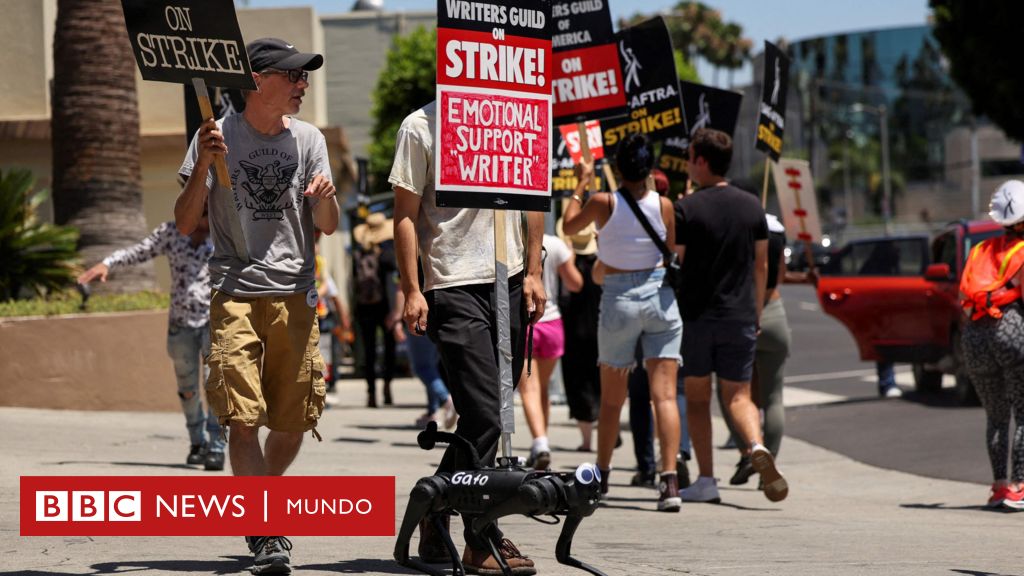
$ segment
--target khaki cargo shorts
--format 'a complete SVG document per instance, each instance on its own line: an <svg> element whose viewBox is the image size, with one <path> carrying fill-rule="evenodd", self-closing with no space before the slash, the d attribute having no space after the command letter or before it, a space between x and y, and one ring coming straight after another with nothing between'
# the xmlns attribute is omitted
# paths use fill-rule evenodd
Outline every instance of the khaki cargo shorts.
<svg viewBox="0 0 1024 576"><path fill-rule="evenodd" d="M284 432L303 432L314 429L325 405L326 389L323 375L324 365L318 348L319 336L315 306L308 306L306 293L251 298L237 297L214 289L210 309L211 346L206 394L210 406L223 426L233 421L248 426L266 426L272 430Z"/></svg>

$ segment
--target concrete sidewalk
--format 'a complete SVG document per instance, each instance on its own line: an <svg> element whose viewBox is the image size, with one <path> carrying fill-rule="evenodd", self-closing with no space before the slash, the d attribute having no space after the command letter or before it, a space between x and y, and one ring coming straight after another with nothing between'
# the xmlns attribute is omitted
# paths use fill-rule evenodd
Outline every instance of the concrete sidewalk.
<svg viewBox="0 0 1024 576"><path fill-rule="evenodd" d="M686 504L678 515L655 512L655 491L627 486L634 462L627 433L626 442L616 453L610 493L604 506L582 524L574 542L573 555L613 575L683 574L704 575L921 575L962 574L1000 576L1024 574L1019 552L1022 516L984 511L987 486L930 479L867 466L790 437L784 440L780 465L791 485L790 497L773 505L751 484L737 489L726 485L737 457L733 451L716 450L716 475L721 479L722 505ZM110 538L25 538L18 536L18 478L22 475L193 475L210 474L183 465L188 443L180 413L79 412L0 408L0 574L243 574L250 564L242 538ZM416 447L413 421L422 412L423 388L416 380L395 381L396 408L366 409L363 383L347 379L321 423L322 444L307 439L291 475L396 475L396 530L414 482L433 471L441 452L425 452ZM391 561L394 538L296 538L291 559L296 573L413 574ZM545 526L521 516L501 521L504 531L536 562L540 575L585 574L555 562L554 543L560 527ZM590 455L575 453L580 437L563 406L552 407L553 468L570 469ZM531 438L521 419L513 442L518 455L526 456ZM716 439L724 439L724 427L716 421Z"/></svg>

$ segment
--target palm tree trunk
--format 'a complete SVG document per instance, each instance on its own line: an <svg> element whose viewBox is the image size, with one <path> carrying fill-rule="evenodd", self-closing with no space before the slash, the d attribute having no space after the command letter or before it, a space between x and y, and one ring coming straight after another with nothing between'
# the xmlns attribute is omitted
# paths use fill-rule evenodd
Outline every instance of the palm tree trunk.
<svg viewBox="0 0 1024 576"><path fill-rule="evenodd" d="M138 109L135 82L135 65L119 0L59 0L54 40L54 75L52 109L53 195L56 223L76 226L80 233L79 248L84 264L92 265L114 250L138 242L148 231L142 211ZM105 288L112 291L132 291L155 288L152 263L113 273Z"/></svg>

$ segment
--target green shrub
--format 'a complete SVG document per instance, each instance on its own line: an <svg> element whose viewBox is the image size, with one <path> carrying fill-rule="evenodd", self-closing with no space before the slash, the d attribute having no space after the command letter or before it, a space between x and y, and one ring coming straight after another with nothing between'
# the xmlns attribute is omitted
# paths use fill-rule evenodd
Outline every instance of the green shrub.
<svg viewBox="0 0 1024 576"><path fill-rule="evenodd" d="M33 190L35 181L30 171L21 169L13 169L6 172L0 171L0 302L12 300L27 292L41 295L62 289L72 284L77 260L76 245L79 233L73 228L40 222L36 215L37 208L48 196L48 190Z"/></svg>
<svg viewBox="0 0 1024 576"><path fill-rule="evenodd" d="M65 290L50 295L46 298L15 300L0 303L0 317L48 316L83 312L81 295L76 290ZM84 312L110 312L167 309L169 305L169 295L161 292L138 292L125 294L100 294L89 297Z"/></svg>

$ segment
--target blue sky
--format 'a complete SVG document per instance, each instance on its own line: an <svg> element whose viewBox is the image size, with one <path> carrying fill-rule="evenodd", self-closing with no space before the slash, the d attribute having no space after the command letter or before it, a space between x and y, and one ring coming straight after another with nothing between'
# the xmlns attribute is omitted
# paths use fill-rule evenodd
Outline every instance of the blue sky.
<svg viewBox="0 0 1024 576"><path fill-rule="evenodd" d="M754 41L755 52L759 52L764 40L773 41L780 37L793 40L839 32L888 27L926 24L929 12L926 0L859 0L855 2L828 0L705 0L705 3L721 11L725 19L737 22L743 26L745 35ZM311 5L322 15L348 12L355 0L239 0L238 4L254 7L269 7ZM613 19L631 15L635 12L652 13L669 10L677 0L605 0L610 3ZM384 0L385 10L434 10L437 4L434 0ZM712 76L709 70L699 66L698 70L705 83L711 83ZM742 84L749 80L749 70L737 73L735 80Z"/></svg>

